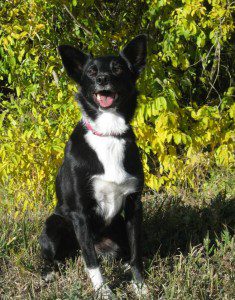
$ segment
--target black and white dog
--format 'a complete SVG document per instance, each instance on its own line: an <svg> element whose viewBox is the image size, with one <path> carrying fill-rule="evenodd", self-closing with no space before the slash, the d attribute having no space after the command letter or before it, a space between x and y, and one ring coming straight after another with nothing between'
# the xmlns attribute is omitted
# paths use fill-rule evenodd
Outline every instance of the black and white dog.
<svg viewBox="0 0 235 300"><path fill-rule="evenodd" d="M142 213L141 193L144 181L142 165L130 122L136 109L137 101L136 79L145 65L147 48L146 35L140 35L135 38L116 56L106 56L94 58L90 55L86 55L74 47L66 45L59 46L59 52L68 75L80 85L78 100L82 113L82 119L75 128L66 146L64 160L56 180L56 191L58 202L54 212L46 221L40 240L43 257L50 261L61 260L77 250L81 249L88 273L94 288L105 299L111 298L112 294L101 273L98 261L99 255L123 255L129 259L134 281L135 289L147 290L143 283L142 272L141 239Z"/></svg>

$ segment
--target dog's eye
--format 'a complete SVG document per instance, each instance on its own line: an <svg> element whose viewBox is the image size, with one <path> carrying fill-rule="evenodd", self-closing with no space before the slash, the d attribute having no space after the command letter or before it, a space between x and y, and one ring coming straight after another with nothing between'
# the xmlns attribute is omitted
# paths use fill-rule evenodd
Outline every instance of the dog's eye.
<svg viewBox="0 0 235 300"><path fill-rule="evenodd" d="M97 71L98 71L96 66L91 66L87 71L88 76L93 77L97 75Z"/></svg>
<svg viewBox="0 0 235 300"><path fill-rule="evenodd" d="M117 64L113 64L112 69L112 70L116 75L120 75L122 72L123 71L121 65Z"/></svg>

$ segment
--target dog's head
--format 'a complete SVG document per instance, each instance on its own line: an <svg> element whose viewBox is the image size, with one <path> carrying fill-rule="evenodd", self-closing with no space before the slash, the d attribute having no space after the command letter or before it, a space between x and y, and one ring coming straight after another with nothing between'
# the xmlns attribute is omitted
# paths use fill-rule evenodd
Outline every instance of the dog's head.
<svg viewBox="0 0 235 300"><path fill-rule="evenodd" d="M81 97L79 98L83 108L87 111L102 111L111 109L115 109L125 114L125 108L131 105L130 101L133 101L132 106L136 106L136 100L131 99L136 97L136 89L135 84L138 77L146 62L146 51L147 53L146 39L146 35L140 35L135 38L120 52L118 56L105 56L94 58L90 55L87 55L72 46L66 45L59 46L59 52L62 58L63 64L69 76L79 84L81 88Z"/></svg>

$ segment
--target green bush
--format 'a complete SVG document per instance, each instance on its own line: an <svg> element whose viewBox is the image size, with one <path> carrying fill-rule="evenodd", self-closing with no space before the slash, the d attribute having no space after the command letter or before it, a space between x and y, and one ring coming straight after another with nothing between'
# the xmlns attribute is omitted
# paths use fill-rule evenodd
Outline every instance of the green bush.
<svg viewBox="0 0 235 300"><path fill-rule="evenodd" d="M80 112L74 100L75 85L66 76L57 52L57 45L65 43L76 45L84 51L100 55L110 52L116 53L129 40L137 34L145 32L149 37L148 65L138 83L140 92L138 109L133 124L143 159L147 186L158 190L163 187L177 192L177 184L187 184L194 188L199 188L201 180L215 165L228 167L234 165L234 147L235 143L234 123L235 119L234 44L234 25L232 15L234 11L234 3L222 0L208 1L172 1L168 0L110 1L66 1L16 0L1 2L0 29L0 88L1 114L0 119L1 141L0 155L1 163L0 169L3 204L17 214L27 208L38 209L45 200L54 205L55 201L54 180L63 156L63 150L69 135L80 118Z"/></svg>

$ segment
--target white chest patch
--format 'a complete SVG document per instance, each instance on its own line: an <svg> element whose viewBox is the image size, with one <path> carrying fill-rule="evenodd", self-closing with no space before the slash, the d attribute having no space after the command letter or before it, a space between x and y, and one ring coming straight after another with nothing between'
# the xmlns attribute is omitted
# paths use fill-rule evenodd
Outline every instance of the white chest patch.
<svg viewBox="0 0 235 300"><path fill-rule="evenodd" d="M125 145L125 140L111 136L97 136L90 131L84 136L87 142L96 153L100 162L102 163L105 172L101 175L97 175L93 176L92 181L94 192L94 196L98 205L97 212L103 216L107 223L110 223L113 217L120 211L123 206L124 201L127 195L136 191L137 179L126 172L123 165Z"/></svg>
<svg viewBox="0 0 235 300"><path fill-rule="evenodd" d="M113 110L109 109L111 110L100 113L95 121L89 120L88 120L89 122L95 130L96 131L101 133L105 135L114 134L121 134L125 132L128 128L128 126L125 121L123 117L118 114L113 108ZM89 118L85 115L85 120Z"/></svg>

